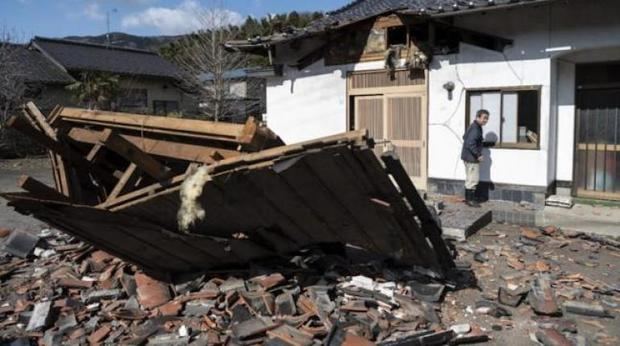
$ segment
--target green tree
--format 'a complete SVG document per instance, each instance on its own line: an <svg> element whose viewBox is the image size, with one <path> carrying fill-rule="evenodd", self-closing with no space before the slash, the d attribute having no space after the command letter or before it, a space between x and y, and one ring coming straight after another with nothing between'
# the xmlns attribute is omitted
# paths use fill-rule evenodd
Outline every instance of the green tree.
<svg viewBox="0 0 620 346"><path fill-rule="evenodd" d="M116 97L119 91L119 76L101 72L84 72L80 74L80 79L74 83L66 87L73 95L73 96L78 103L85 106L89 109L110 109L111 103Z"/></svg>

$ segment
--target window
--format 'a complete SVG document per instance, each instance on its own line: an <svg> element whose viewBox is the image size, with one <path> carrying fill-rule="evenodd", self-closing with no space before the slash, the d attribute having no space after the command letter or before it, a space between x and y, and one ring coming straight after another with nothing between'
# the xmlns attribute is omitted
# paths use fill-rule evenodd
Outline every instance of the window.
<svg viewBox="0 0 620 346"><path fill-rule="evenodd" d="M162 115L166 116L172 113L178 113L179 109L179 103L176 101L168 101L157 100L153 101L153 111L155 115Z"/></svg>
<svg viewBox="0 0 620 346"><path fill-rule="evenodd" d="M487 109L490 113L490 119L484 130L486 142L496 142L496 147L509 148L537 149L539 145L539 124L540 88L529 88L527 89L509 89L474 91L468 91L467 96L468 108L467 117L467 127L474 120L476 112L481 109Z"/></svg>
<svg viewBox="0 0 620 346"><path fill-rule="evenodd" d="M147 96L148 94L147 89L121 89L120 94L120 106L123 108L148 108L148 100Z"/></svg>

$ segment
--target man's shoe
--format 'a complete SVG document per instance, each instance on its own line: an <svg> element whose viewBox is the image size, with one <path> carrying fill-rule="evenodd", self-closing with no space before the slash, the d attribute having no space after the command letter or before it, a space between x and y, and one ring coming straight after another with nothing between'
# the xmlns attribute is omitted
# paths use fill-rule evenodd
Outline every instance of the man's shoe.
<svg viewBox="0 0 620 346"><path fill-rule="evenodd" d="M466 195L465 193L466 198L466 202L465 203L470 207L474 208L478 208L482 207L480 205L476 200L475 195L475 190L466 190Z"/></svg>

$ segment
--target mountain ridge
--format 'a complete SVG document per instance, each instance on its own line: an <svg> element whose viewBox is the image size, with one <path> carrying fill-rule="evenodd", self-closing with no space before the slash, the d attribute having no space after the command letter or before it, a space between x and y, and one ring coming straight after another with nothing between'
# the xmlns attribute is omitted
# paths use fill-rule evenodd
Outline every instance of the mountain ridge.
<svg viewBox="0 0 620 346"><path fill-rule="evenodd" d="M118 32L113 32L109 34L110 44L114 46L125 47L148 50L158 52L162 46L179 39L183 36L179 35L173 36L141 36ZM63 39L86 43L107 44L108 42L108 38L106 34L100 35L78 36L69 36L63 37Z"/></svg>

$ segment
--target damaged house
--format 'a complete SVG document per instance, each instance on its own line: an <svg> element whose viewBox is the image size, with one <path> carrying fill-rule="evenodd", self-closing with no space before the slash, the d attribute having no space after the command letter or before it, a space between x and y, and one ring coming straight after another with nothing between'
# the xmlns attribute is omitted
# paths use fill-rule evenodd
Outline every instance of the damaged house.
<svg viewBox="0 0 620 346"><path fill-rule="evenodd" d="M584 0L481 0L465 1L443 0L357 0L305 28L268 37L228 43L229 48L268 56L276 68L267 82L266 122L288 143L366 127L379 144L376 152L395 149L417 187L434 192L449 194L460 193L465 174L460 158L462 136L476 110L483 108L490 110L491 119L485 130L487 140L496 144L483 155L488 158L481 167L482 193L494 200L525 201L541 204L550 193L602 199L620 199L620 117L618 109L620 44L619 2L611 0L590 1Z"/></svg>

